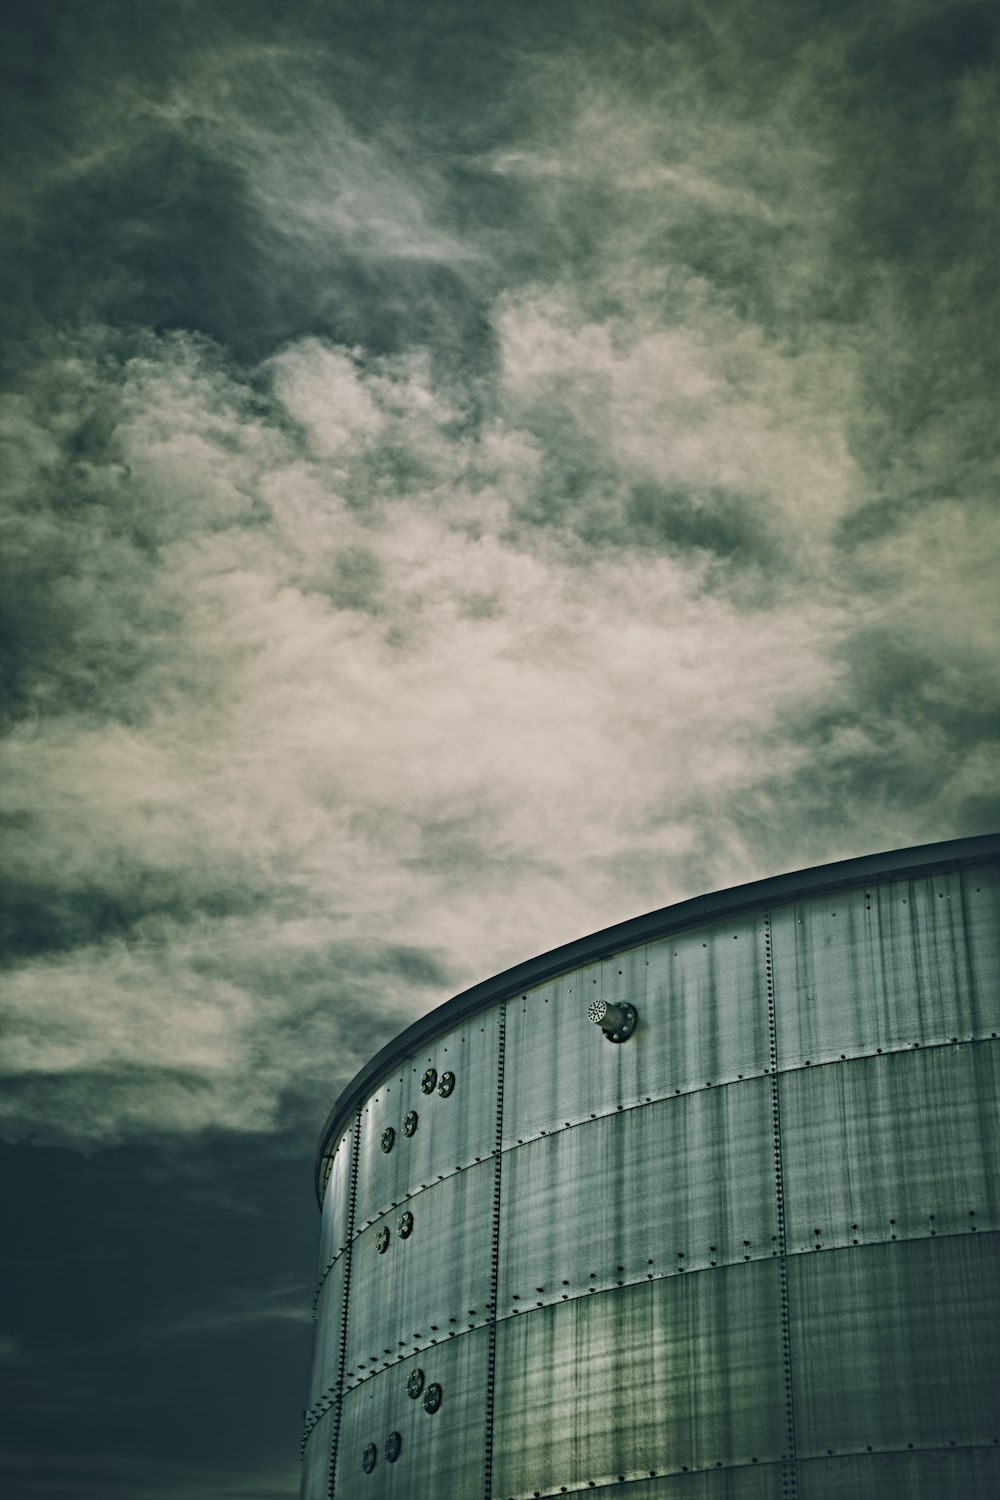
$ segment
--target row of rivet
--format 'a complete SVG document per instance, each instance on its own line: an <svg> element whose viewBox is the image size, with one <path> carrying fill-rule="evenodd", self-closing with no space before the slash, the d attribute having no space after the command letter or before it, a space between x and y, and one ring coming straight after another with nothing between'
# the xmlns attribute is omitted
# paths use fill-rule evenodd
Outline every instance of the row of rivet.
<svg viewBox="0 0 1000 1500"><path fill-rule="evenodd" d="M788 1282L786 1228L778 1071L777 1030L775 984L770 918L769 913L764 916L765 958L770 1066L772 1075L771 1095L780 1311L785 1408L786 1452L782 1454L782 1494L785 1500L796 1500L798 1488L790 1332L790 1308Z"/></svg>
<svg viewBox="0 0 1000 1500"><path fill-rule="evenodd" d="M605 1119L611 1115L591 1112L588 1117L582 1117L575 1121L565 1121L559 1126L548 1130L542 1129L536 1135L517 1139L516 1146L531 1144L533 1141L561 1134L563 1130L577 1128L586 1125L590 1120ZM617 1112L630 1112L652 1102L661 1103L673 1096L685 1096L701 1092L702 1088L713 1088L713 1083L707 1082L706 1084L684 1089L677 1088L670 1092L655 1096L645 1096L644 1100L624 1105L619 1103L616 1107ZM328 1274L346 1247L342 1247L325 1267L318 1279L312 1302L312 1308L314 1312L324 1283ZM775 1077L769 1066L760 1074L740 1075L735 1079L721 1079L714 1085L717 1089L729 1087L740 1081L749 1081L759 1077ZM438 1181L444 1181L449 1177L480 1163L484 1158L476 1156L473 1162L469 1162L464 1167L457 1163L453 1172L438 1175ZM908 1047L930 1050L949 1046L949 1042L933 1043L923 1043L913 1042ZM962 1039L955 1037L950 1039L950 1044L983 1042L991 1039L983 1035ZM842 1053L841 1060L862 1061L875 1056L877 1053L859 1053L848 1059ZM889 1055L905 1051L904 1044L892 1049ZM782 1075L798 1070L796 1066L780 1070ZM827 1059L825 1065L832 1066L836 1064L836 1059ZM515 1149L514 1145L509 1145L503 1149L507 1152ZM885 1055L882 1048L878 1048L877 1055ZM412 1129L406 1133L411 1135L416 1128L415 1122ZM934 1236L939 1232L933 1228L930 1235ZM876 1238L870 1243L881 1243ZM809 1068L810 1062L806 1061L804 1066ZM990 1037L996 1038L997 1034L993 1032ZM414 1196L408 1193L406 1197ZM404 1119L404 1132L406 1128Z"/></svg>
<svg viewBox="0 0 1000 1500"><path fill-rule="evenodd" d="M906 1448L875 1448L870 1444L864 1449L846 1449L838 1451L828 1448L825 1456L814 1455L796 1460L797 1464L825 1463L825 1457L854 1458L877 1452L881 1457L913 1452L947 1455L952 1451L980 1451L986 1447L1000 1445L1000 1438L994 1437L989 1444L962 1444L961 1449L955 1440L950 1440L947 1448L934 1444L917 1446L912 1442L908 1442ZM651 1477L703 1472L710 1473L717 1470L742 1471L746 1467L745 1463L725 1463L720 1460L713 1464L683 1465L672 1470L649 1469L646 1473ZM589 1489L604 1488L606 1484L643 1482L645 1475L619 1475L612 1480L587 1480ZM541 1500L543 1492L535 1489L532 1493L536 1500ZM759 1459L752 1455L750 1465L759 1465ZM560 1486L559 1493L568 1493L568 1486ZM770 1466L776 1460L766 1460L762 1468ZM518 1500L513 1495L506 1500Z"/></svg>

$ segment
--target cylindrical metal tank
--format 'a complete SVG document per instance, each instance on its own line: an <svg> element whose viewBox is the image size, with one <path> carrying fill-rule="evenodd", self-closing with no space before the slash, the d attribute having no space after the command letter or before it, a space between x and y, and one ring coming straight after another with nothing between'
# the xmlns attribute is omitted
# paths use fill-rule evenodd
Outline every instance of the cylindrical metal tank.
<svg viewBox="0 0 1000 1500"><path fill-rule="evenodd" d="M687 1500L880 1500L889 1495L939 1500L1000 1495L1000 1204L997 1191L1000 1003L1000 835L838 863L695 899L597 933L480 984L420 1020L370 1062L339 1099L322 1135L316 1171L322 1222L312 1381L303 1442L302 1500L525 1500L581 1492Z"/></svg>

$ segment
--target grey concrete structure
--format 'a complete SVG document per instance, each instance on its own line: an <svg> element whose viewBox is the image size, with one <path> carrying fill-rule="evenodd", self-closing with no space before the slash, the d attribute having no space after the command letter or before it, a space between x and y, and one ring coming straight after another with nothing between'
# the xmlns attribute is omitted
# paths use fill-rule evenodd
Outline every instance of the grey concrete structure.
<svg viewBox="0 0 1000 1500"><path fill-rule="evenodd" d="M303 1448L302 1500L524 1500L579 1492L692 1500L992 1497L1000 1493L1000 1200L997 1187L1000 1050L1000 837L988 836L835 864L689 901L601 932L489 980L433 1011L372 1060L338 1101L322 1136L316 1172L323 1216L314 1360ZM638 1021L623 1041L605 1038L632 1006Z"/></svg>

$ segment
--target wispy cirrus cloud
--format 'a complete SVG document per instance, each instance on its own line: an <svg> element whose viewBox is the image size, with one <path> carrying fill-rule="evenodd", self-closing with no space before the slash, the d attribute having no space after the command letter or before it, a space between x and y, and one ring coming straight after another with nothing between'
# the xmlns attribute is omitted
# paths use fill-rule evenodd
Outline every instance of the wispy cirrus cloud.
<svg viewBox="0 0 1000 1500"><path fill-rule="evenodd" d="M234 1288L223 1299L214 1298L211 1305L198 1308L175 1302L162 1310L158 1317L147 1326L143 1335L147 1340L155 1341L183 1336L242 1332L255 1325L277 1322L312 1324L312 1314L308 1304L308 1288L301 1284L285 1282L278 1286L265 1289L256 1286L241 1290Z"/></svg>

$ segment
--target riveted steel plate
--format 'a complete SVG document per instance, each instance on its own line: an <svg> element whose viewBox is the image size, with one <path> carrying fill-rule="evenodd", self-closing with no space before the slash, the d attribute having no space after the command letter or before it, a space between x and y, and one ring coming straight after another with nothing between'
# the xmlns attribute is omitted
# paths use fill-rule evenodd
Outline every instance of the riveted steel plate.
<svg viewBox="0 0 1000 1500"><path fill-rule="evenodd" d="M310 1434L303 1453L300 1494L301 1500L328 1500L331 1462L331 1447L334 1428L334 1414L331 1409L322 1416Z"/></svg>
<svg viewBox="0 0 1000 1500"><path fill-rule="evenodd" d="M429 1054L413 1059L374 1094L363 1109L355 1219L355 1229L363 1228L423 1185L431 1186L442 1175L489 1157L494 1147L498 1057L498 1019L495 1011L440 1039ZM429 1060L437 1060L437 1075L451 1069L458 1080L450 1097L421 1093L420 1080ZM419 1114L419 1127L408 1137L403 1130L404 1117L412 1110ZM382 1132L389 1127L396 1131L394 1147L388 1155L381 1150Z"/></svg>
<svg viewBox="0 0 1000 1500"><path fill-rule="evenodd" d="M377 1255L373 1241L382 1223L365 1230L353 1244L346 1375L351 1380L434 1340L448 1344L450 1334L484 1321L489 1293L493 1194L493 1165L487 1161L411 1197L407 1206L413 1217L412 1233L404 1241L396 1236L397 1210L383 1221L390 1230L390 1242L385 1255Z"/></svg>
<svg viewBox="0 0 1000 1500"><path fill-rule="evenodd" d="M309 1405L320 1399L336 1382L343 1308L346 1265L346 1256L341 1256L327 1275L318 1295L315 1315L313 1357L309 1395Z"/></svg>
<svg viewBox="0 0 1000 1500"><path fill-rule="evenodd" d="M716 923L591 964L526 992L526 997L507 1004L504 1118L505 1145L560 1125L656 1098L763 1072L769 1063L767 1002L763 918L736 917L725 923ZM609 1046L588 1017L588 1007L595 998L635 1005L639 1021L633 1034L619 1046Z"/></svg>
<svg viewBox="0 0 1000 1500"><path fill-rule="evenodd" d="M1000 1256L996 1234L969 1234L789 1257L788 1276L797 1448L801 1457L881 1449L906 1450L909 1442L935 1447L989 1445L997 1435L996 1393L1000 1387L1000 1343L995 1335L1000 1317Z"/></svg>
<svg viewBox="0 0 1000 1500"><path fill-rule="evenodd" d="M501 1182L501 1248L498 1305L502 1313L533 1308L537 1300L551 1301L642 1278L770 1256L778 1243L770 1079L763 1078L664 1100L608 1116L535 1140L505 1154Z"/></svg>
<svg viewBox="0 0 1000 1500"><path fill-rule="evenodd" d="M772 916L774 983L779 1069L859 1054L981 1036L1000 1030L1000 985L988 954L1000 947L1000 930L987 869L893 881L827 896L816 896L778 909Z"/></svg>
<svg viewBox="0 0 1000 1500"><path fill-rule="evenodd" d="M479 1329L418 1356L428 1381L442 1385L446 1398L432 1417L407 1392L408 1375L417 1357L367 1379L344 1396L335 1492L338 1500L465 1500L482 1493L488 1341L487 1330ZM381 1458L371 1476L365 1476L357 1466L360 1454L368 1440L378 1443ZM384 1442L390 1431L398 1431L402 1442L396 1463L381 1462Z"/></svg>
<svg viewBox="0 0 1000 1500"><path fill-rule="evenodd" d="M333 1155L322 1204L319 1270L320 1275L346 1244L348 1228L349 1186L351 1159L352 1131L348 1131L339 1141Z"/></svg>
<svg viewBox="0 0 1000 1500"><path fill-rule="evenodd" d="M506 1497L558 1493L561 1485L579 1487L648 1477L650 1470L751 1466L754 1456L762 1463L779 1458L785 1438L785 1419L778 1262L768 1260L615 1290L503 1320L498 1329L494 1435L494 1495Z"/></svg>
<svg viewBox="0 0 1000 1500"><path fill-rule="evenodd" d="M931 1237L1000 1227L997 1168L1000 1157L1000 1043L992 1041L887 1054L790 1072L779 1079L787 1243L790 1251L843 1246L875 1240Z"/></svg>
<svg viewBox="0 0 1000 1500"><path fill-rule="evenodd" d="M947 1448L921 1451L864 1454L809 1460L799 1464L797 1500L888 1500L984 1500L993 1500L1000 1491L1000 1447L969 1451Z"/></svg>
<svg viewBox="0 0 1000 1500"><path fill-rule="evenodd" d="M975 997L975 1026L977 1035L988 1035L999 1030L997 1011L1000 1004L1000 866L994 864L960 872L963 909L962 929L956 936L966 944L970 991Z"/></svg>
<svg viewBox="0 0 1000 1500"><path fill-rule="evenodd" d="M613 1485L592 1488L585 1483L577 1490L596 1500L608 1500L613 1494L619 1500L657 1500L773 1500L782 1494L780 1465L758 1463L747 1468L717 1469L699 1473L690 1472L646 1477L638 1483L633 1482L623 1491L617 1477Z"/></svg>

